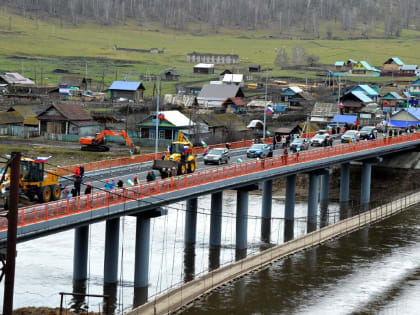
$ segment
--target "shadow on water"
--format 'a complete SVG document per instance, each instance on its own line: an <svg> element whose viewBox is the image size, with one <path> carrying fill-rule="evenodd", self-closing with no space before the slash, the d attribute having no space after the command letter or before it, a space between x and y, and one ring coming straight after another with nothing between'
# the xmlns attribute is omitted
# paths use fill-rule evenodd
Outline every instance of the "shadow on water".
<svg viewBox="0 0 420 315"><path fill-rule="evenodd" d="M85 297L82 295L75 295L77 296L73 296L70 302L70 310L76 313L78 313L84 311L84 312L88 310L88 306L85 301ZM73 293L86 294L86 290L87 286L86 287L87 281L85 280L73 280Z"/></svg>
<svg viewBox="0 0 420 315"><path fill-rule="evenodd" d="M108 298L105 298L103 302L103 310L104 314L108 315L112 315L114 314L117 307L117 283L104 283L104 288L103 292L104 296L108 296Z"/></svg>
<svg viewBox="0 0 420 315"><path fill-rule="evenodd" d="M186 243L184 247L184 282L186 283L194 279L195 269L195 244L188 244Z"/></svg>

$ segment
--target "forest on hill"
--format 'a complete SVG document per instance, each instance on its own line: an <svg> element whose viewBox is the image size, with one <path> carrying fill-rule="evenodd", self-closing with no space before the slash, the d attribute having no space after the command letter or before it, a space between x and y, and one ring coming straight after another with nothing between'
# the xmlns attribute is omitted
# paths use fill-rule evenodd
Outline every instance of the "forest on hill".
<svg viewBox="0 0 420 315"><path fill-rule="evenodd" d="M333 39L337 23L343 31L352 31L356 29L361 37L369 37L372 33L379 32L387 37L398 37L403 29L420 30L420 0L415 0L0 0L0 5L26 17L33 18L46 18L51 17L61 19L77 25L89 22L107 25L120 24L129 19L135 20L139 25L146 25L150 23L158 23L166 27L179 30L187 30L190 24L207 26L212 31L217 31L221 28L230 28L247 30L272 29L281 34L292 29L297 29L313 38L325 37L329 39ZM335 22L329 26L320 35L320 25L328 22Z"/></svg>

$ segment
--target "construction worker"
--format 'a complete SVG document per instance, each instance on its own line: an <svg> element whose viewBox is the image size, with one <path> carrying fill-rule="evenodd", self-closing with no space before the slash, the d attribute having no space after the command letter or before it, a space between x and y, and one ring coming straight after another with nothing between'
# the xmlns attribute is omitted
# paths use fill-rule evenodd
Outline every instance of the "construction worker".
<svg viewBox="0 0 420 315"><path fill-rule="evenodd" d="M75 176L76 178L80 177L80 168L81 167L77 166L75 168Z"/></svg>
<svg viewBox="0 0 420 315"><path fill-rule="evenodd" d="M111 181L110 185L110 189L114 189L115 187L115 183L116 185L115 181L116 180L112 178Z"/></svg>
<svg viewBox="0 0 420 315"><path fill-rule="evenodd" d="M134 185L138 185L139 184L137 175L135 175L133 179L133 183Z"/></svg>
<svg viewBox="0 0 420 315"><path fill-rule="evenodd" d="M124 185L122 180L120 178L117 183L117 187L119 188L123 188L123 184Z"/></svg>
<svg viewBox="0 0 420 315"><path fill-rule="evenodd" d="M79 196L80 196L81 187L82 181L81 177L77 177L74 183L74 187L76 190L76 195Z"/></svg>
<svg viewBox="0 0 420 315"><path fill-rule="evenodd" d="M147 177L146 178L148 182L153 181L155 180L155 176L153 171L148 171Z"/></svg>
<svg viewBox="0 0 420 315"><path fill-rule="evenodd" d="M88 184L87 185L85 191L85 195L90 194L91 194L92 190L92 187L90 183Z"/></svg>
<svg viewBox="0 0 420 315"><path fill-rule="evenodd" d="M104 185L104 187L106 190L110 190L111 188L111 184L109 180L110 179L106 179L106 181Z"/></svg>

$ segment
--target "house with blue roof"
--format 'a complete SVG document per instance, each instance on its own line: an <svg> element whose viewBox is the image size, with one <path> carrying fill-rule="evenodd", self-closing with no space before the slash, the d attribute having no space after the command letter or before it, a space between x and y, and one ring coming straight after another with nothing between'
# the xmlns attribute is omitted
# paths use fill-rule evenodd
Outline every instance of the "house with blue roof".
<svg viewBox="0 0 420 315"><path fill-rule="evenodd" d="M344 70L345 70L345 62L343 61L336 61L334 65L335 66L335 70L340 72Z"/></svg>
<svg viewBox="0 0 420 315"><path fill-rule="evenodd" d="M377 69L369 64L368 62L364 61L359 61L358 63L354 65L351 71L352 75L362 75L379 76L380 74L380 70Z"/></svg>
<svg viewBox="0 0 420 315"><path fill-rule="evenodd" d="M411 83L410 83L409 87L409 91L412 96L420 96L420 79L417 79L417 80Z"/></svg>
<svg viewBox="0 0 420 315"><path fill-rule="evenodd" d="M358 113L362 112L365 105L372 103L375 103L373 99L368 96L365 92L359 91L351 91L351 92L344 94L340 99L340 100L343 105L343 113L347 114L350 113Z"/></svg>
<svg viewBox="0 0 420 315"><path fill-rule="evenodd" d="M125 100L138 101L143 98L143 93L144 95L145 88L142 83L143 82L137 81L114 81L108 89L110 95L109 95L112 100L119 100L117 99Z"/></svg>
<svg viewBox="0 0 420 315"><path fill-rule="evenodd" d="M390 124L392 127L403 128L407 128L407 127L420 125L420 108L407 108L401 110L395 114L391 116Z"/></svg>
<svg viewBox="0 0 420 315"><path fill-rule="evenodd" d="M374 101L376 102L379 95L379 93L373 88L368 85L358 85L345 92L345 95L354 91L358 91L364 93Z"/></svg>
<svg viewBox="0 0 420 315"><path fill-rule="evenodd" d="M393 71L397 72L401 71L401 69L404 65L404 64L400 59L396 57L391 57L393 58L390 58L384 62L384 66L383 67L384 71L389 71L393 72Z"/></svg>

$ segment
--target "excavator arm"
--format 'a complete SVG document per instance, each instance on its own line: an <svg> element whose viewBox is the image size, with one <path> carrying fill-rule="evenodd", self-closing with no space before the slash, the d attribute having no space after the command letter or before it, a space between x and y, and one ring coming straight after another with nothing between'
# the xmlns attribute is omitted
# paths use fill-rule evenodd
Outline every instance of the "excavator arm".
<svg viewBox="0 0 420 315"><path fill-rule="evenodd" d="M129 147L133 147L134 145L131 139L128 135L124 130L119 131L111 130L103 130L102 132L98 134L95 138L91 137L85 138L79 138L79 144L83 144L84 145L81 149L81 150L86 151L93 151L102 152L109 151L109 147L105 145L104 144L104 140L106 136L122 136Z"/></svg>

